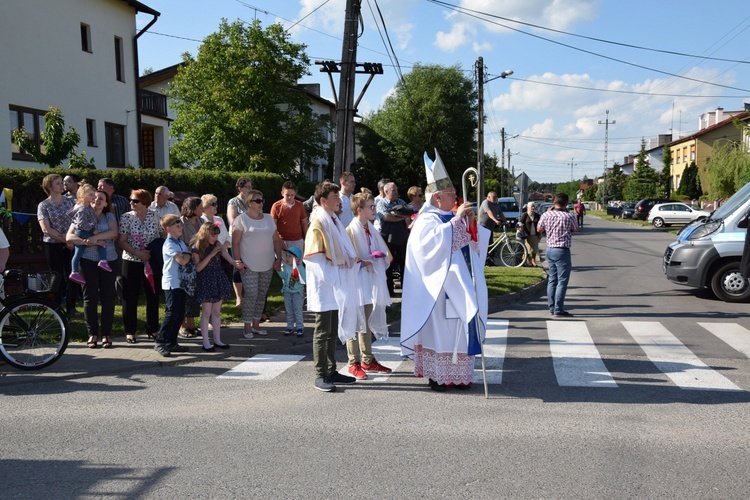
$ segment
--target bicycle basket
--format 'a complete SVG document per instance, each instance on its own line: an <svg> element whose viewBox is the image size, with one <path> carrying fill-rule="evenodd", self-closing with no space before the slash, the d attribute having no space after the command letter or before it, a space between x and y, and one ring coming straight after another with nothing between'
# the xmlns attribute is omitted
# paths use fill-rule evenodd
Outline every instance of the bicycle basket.
<svg viewBox="0 0 750 500"><path fill-rule="evenodd" d="M62 281L59 273L53 272L38 272L36 273L32 273L24 274L22 278L22 283L25 293L56 293L59 289Z"/></svg>

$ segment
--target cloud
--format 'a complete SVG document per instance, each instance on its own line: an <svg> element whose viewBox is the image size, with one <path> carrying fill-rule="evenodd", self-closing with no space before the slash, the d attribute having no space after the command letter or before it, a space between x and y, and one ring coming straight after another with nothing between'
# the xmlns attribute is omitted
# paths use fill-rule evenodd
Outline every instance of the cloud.
<svg viewBox="0 0 750 500"><path fill-rule="evenodd" d="M494 0L461 0L460 7L473 11L466 14L454 11L446 11L445 18L452 25L449 31L440 31L436 34L434 44L440 49L452 52L462 45L470 43L481 46L489 43L482 39L487 35L510 34L508 27L525 31L542 32L554 37L554 34L505 20L510 19L554 29L568 31L576 24L590 21L596 18L601 5L601 0L505 0L501 3ZM491 16L499 16L506 19L501 19Z"/></svg>

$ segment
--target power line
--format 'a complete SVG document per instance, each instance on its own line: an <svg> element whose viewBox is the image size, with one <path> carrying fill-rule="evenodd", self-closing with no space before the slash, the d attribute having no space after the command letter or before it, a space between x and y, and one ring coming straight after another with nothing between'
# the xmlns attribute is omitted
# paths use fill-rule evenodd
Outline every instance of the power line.
<svg viewBox="0 0 750 500"><path fill-rule="evenodd" d="M506 25L469 13L468 9L461 8L438 0L427 0L429 2L444 6L450 9L470 17L502 27L515 32L519 33L557 45L598 57L645 70L703 84L715 86L743 92L750 92L750 90L706 81L657 69L605 55L558 41L553 40ZM480 14L491 17L499 17L489 14L480 12Z"/></svg>

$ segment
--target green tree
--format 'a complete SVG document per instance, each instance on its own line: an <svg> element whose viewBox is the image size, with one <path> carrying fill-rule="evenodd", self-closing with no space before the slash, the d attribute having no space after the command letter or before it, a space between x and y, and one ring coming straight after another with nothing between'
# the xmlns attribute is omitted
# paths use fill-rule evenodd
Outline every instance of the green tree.
<svg viewBox="0 0 750 500"><path fill-rule="evenodd" d="M472 82L458 66L418 65L399 82L380 110L365 119L365 123L377 137L362 145L362 158L369 167L379 169L386 176L406 184L423 185L425 181L423 155L425 151L432 157L437 149L454 183L459 183L465 168L476 165L475 130L477 126L477 94ZM378 165L374 161L382 161L382 153L388 158L388 163Z"/></svg>
<svg viewBox="0 0 750 500"><path fill-rule="evenodd" d="M747 151L741 144L725 142L718 146L715 145L706 166L708 174L709 186L708 193L711 198L725 198L732 195L750 179L750 156Z"/></svg>
<svg viewBox="0 0 750 500"><path fill-rule="evenodd" d="M45 131L41 133L41 141L43 145L40 149L23 128L12 130L12 140L38 163L54 168L62 165L63 161L76 153L76 148L80 140L80 136L73 127L69 127L69 131L65 133L65 121L60 109L50 105L49 111L45 115ZM85 153L82 154L85 159Z"/></svg>
<svg viewBox="0 0 750 500"><path fill-rule="evenodd" d="M671 169L672 163L671 149L665 146L663 151L662 158L663 168L659 174L658 191L659 198L669 198L673 190L672 185Z"/></svg>
<svg viewBox="0 0 750 500"><path fill-rule="evenodd" d="M624 189L623 193L624 197L627 201L637 201L646 198L654 198L657 194L658 175L650 165L646 152L644 139L642 139L640 152L635 161L634 168L634 172Z"/></svg>
<svg viewBox="0 0 750 500"><path fill-rule="evenodd" d="M601 204L605 204L612 200L622 200L624 196L623 192L629 180L629 176L624 174L619 163L614 163L612 168L605 173L604 183L603 181L601 188L597 190L596 197L596 201Z"/></svg>
<svg viewBox="0 0 750 500"><path fill-rule="evenodd" d="M295 85L299 78L308 73L309 60L302 44L292 43L282 25L274 24L263 29L259 20L249 24L238 20L230 24L222 18L218 31L205 38L195 59L189 54L183 54L183 63L167 93L172 100L177 117L170 127L172 135L180 139L170 150L176 163L204 169L238 171L270 171L286 176L293 176L298 165L305 169L317 159L326 157L321 127L330 126L330 120L312 113L309 98Z"/></svg>
<svg viewBox="0 0 750 500"><path fill-rule="evenodd" d="M677 193L691 199L697 199L701 197L703 193L701 187L699 172L699 170L694 160L689 166L684 169L679 188L678 188Z"/></svg>
<svg viewBox="0 0 750 500"><path fill-rule="evenodd" d="M587 187L584 191L582 198L585 201L595 201L597 197L598 185L596 184L592 184Z"/></svg>

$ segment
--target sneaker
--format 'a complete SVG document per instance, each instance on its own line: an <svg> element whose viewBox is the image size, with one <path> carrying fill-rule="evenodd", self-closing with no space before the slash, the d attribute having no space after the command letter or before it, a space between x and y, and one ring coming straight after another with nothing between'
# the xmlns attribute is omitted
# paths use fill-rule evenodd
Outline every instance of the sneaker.
<svg viewBox="0 0 750 500"><path fill-rule="evenodd" d="M382 365L374 358L371 363L367 364L362 362L361 367L365 372L373 372L389 374L392 373L392 369L386 367Z"/></svg>
<svg viewBox="0 0 750 500"><path fill-rule="evenodd" d="M247 332L243 333L243 337L246 339L253 339L254 337L253 332L252 334L252 330L251 332Z"/></svg>
<svg viewBox="0 0 750 500"><path fill-rule="evenodd" d="M69 275L68 279L80 285L85 285L85 280L81 274L76 272L74 272Z"/></svg>
<svg viewBox="0 0 750 500"><path fill-rule="evenodd" d="M316 389L325 392L335 392L336 388L335 386L331 381L330 377L320 377L316 378L314 385Z"/></svg>
<svg viewBox="0 0 750 500"><path fill-rule="evenodd" d="M298 330L296 334L298 338L299 337L302 337L304 334L304 330L300 329L301 330Z"/></svg>
<svg viewBox="0 0 750 500"><path fill-rule="evenodd" d="M268 333L265 329L257 330L253 329L251 329L251 333L261 336L267 336L268 334Z"/></svg>
<svg viewBox="0 0 750 500"><path fill-rule="evenodd" d="M103 260L102 260L98 262L98 267L108 272L112 272L112 270L110 266L107 261Z"/></svg>
<svg viewBox="0 0 750 500"><path fill-rule="evenodd" d="M328 377L331 382L335 384L344 385L354 384L356 382L356 378L341 374L337 371L333 371Z"/></svg>
<svg viewBox="0 0 750 500"><path fill-rule="evenodd" d="M293 334L293 330L289 329L287 329L286 331L285 329L284 336L289 336Z"/></svg>
<svg viewBox="0 0 750 500"><path fill-rule="evenodd" d="M162 356L165 357L170 357L171 355L170 351L167 347L166 345L161 344L157 344L154 349L158 353Z"/></svg>
<svg viewBox="0 0 750 500"><path fill-rule="evenodd" d="M188 352L189 350L188 346L183 346L178 344L174 344L170 346L169 345L169 350L174 353L175 352L179 353Z"/></svg>
<svg viewBox="0 0 750 500"><path fill-rule="evenodd" d="M570 313L566 311L562 311L558 313L555 313L554 316L556 317L570 317L574 316Z"/></svg>
<svg viewBox="0 0 750 500"><path fill-rule="evenodd" d="M368 378L366 374L362 369L360 363L355 363L348 367L348 371L355 379L360 380L364 380Z"/></svg>

